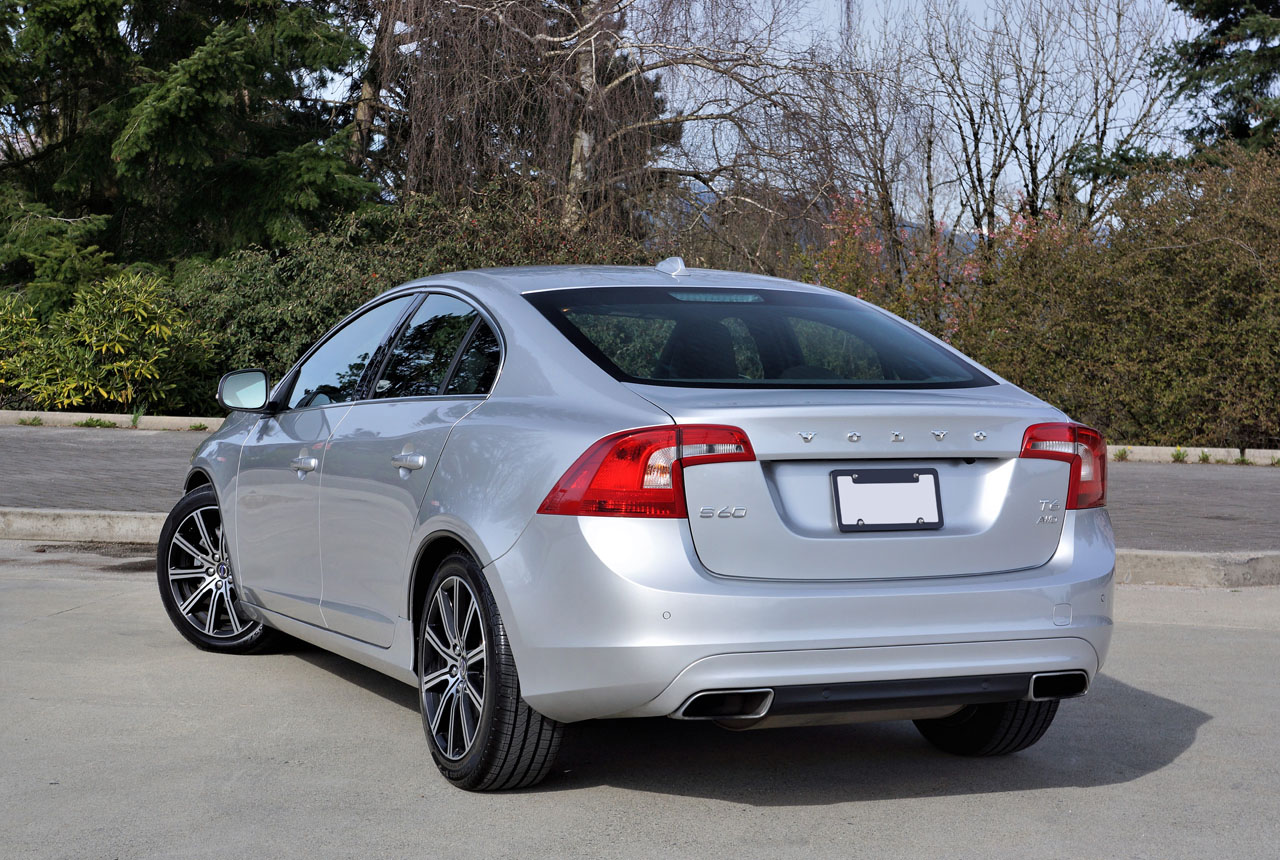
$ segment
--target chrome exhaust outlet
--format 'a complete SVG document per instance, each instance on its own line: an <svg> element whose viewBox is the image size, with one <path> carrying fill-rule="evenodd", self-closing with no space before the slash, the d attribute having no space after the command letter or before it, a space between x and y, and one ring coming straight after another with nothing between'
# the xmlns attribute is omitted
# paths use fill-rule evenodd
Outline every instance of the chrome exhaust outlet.
<svg viewBox="0 0 1280 860"><path fill-rule="evenodd" d="M690 720L757 720L766 715L773 701L774 693L771 688L753 688L749 689L703 691L691 696L670 716L675 719Z"/></svg>
<svg viewBox="0 0 1280 860"><path fill-rule="evenodd" d="M1078 670L1059 672L1032 674L1027 699L1031 701L1042 701L1072 698L1084 695L1088 691L1089 679L1086 672Z"/></svg>

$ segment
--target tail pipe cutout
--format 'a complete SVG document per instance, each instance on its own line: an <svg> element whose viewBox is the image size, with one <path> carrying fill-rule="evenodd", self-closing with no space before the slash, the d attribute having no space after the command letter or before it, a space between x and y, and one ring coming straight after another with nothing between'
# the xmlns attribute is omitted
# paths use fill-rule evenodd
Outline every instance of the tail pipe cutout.
<svg viewBox="0 0 1280 860"><path fill-rule="evenodd" d="M1028 699L1035 701L1040 701L1078 697L1084 695L1088 691L1089 681L1087 673L1080 671L1063 671L1065 672L1040 673L1032 676Z"/></svg>
<svg viewBox="0 0 1280 860"><path fill-rule="evenodd" d="M696 693L671 715L673 718L690 720L759 719L768 712L774 697L773 689L765 688L710 691Z"/></svg>

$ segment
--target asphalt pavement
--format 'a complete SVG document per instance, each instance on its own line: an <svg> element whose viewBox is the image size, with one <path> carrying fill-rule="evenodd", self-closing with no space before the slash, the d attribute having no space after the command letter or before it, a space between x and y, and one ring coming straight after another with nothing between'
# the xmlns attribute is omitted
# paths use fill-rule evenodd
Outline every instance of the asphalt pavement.
<svg viewBox="0 0 1280 860"><path fill-rule="evenodd" d="M120 511L167 512L180 497L191 455L207 434L201 432L61 427L0 426L0 507Z"/></svg>
<svg viewBox="0 0 1280 860"><path fill-rule="evenodd" d="M709 725L660 719L587 723L573 727L556 769L542 787L516 793L474 795L452 788L438 775L427 752L412 688L327 653L301 645L276 653L236 658L197 651L173 630L158 601L150 558L115 544L109 556L0 541L0 855L25 858L260 857L637 858L1035 857L1058 858L1273 858L1280 834L1274 799L1280 794L1280 737L1273 724L1280 707L1280 587L1227 590L1120 587L1116 599L1117 625L1110 660L1088 697L1066 702L1042 742L1015 756L974 761L937 753L906 723L729 733Z"/></svg>
<svg viewBox="0 0 1280 860"><path fill-rule="evenodd" d="M166 512L179 497L191 454L205 435L195 432L0 426L0 507L120 511ZM1201 464L1111 463L1109 467L1109 509L1120 548L1209 552L1280 551L1280 467Z"/></svg>

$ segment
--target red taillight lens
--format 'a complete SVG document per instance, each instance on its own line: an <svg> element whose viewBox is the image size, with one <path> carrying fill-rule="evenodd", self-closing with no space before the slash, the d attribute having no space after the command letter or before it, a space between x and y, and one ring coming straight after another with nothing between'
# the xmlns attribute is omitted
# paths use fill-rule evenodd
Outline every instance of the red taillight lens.
<svg viewBox="0 0 1280 860"><path fill-rule="evenodd" d="M538 513L574 516L609 516L683 518L687 516L682 480L682 467L707 463L755 460L754 453L746 434L738 428L712 425L692 425L637 429L605 437L588 449L565 473L540 506Z"/></svg>
<svg viewBox="0 0 1280 860"><path fill-rule="evenodd" d="M1024 458L1037 458L1059 460L1070 464L1070 481L1066 509L1082 509L1104 506L1106 499L1106 446L1102 435L1094 429L1074 423L1048 423L1030 426L1025 432L1020 456Z"/></svg>

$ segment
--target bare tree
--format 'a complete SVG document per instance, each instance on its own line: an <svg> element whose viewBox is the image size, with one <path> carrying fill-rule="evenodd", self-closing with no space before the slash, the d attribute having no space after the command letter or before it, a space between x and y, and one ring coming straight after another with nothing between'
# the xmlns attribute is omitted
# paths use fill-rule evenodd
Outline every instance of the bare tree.
<svg viewBox="0 0 1280 860"><path fill-rule="evenodd" d="M1069 213L1093 224L1103 217L1116 180L1111 164L1159 138L1164 118L1157 106L1167 83L1150 73L1147 58L1168 32L1169 18L1157 0L994 0L978 19L959 0L929 0L920 7L887 0L876 19L849 1L844 25L837 34L806 32L803 0L366 0L371 63L353 87L354 155L397 193L429 191L463 199L492 182L518 177L535 182L566 226L601 225L688 244L696 237L716 253L768 271L796 245L811 242L839 196L859 195L873 208L889 266L900 266L905 238L924 233L932 246L956 232L938 233L943 221L979 236L992 236L1011 211Z"/></svg>
<svg viewBox="0 0 1280 860"><path fill-rule="evenodd" d="M808 61L802 50L787 46L797 1L787 0L370 0L371 61L356 88L354 157L392 178L396 190L467 196L490 180L521 176L536 180L556 202L566 226L592 221L652 222L655 198L682 192L685 208L723 202L730 189L756 184L787 155L767 137L783 112L794 109L795 82Z"/></svg>
<svg viewBox="0 0 1280 860"><path fill-rule="evenodd" d="M920 25L925 60L935 77L935 104L953 134L955 166L961 179L962 204L977 231L990 236L1003 206L1016 206L1035 218L1047 211L1077 212L1087 224L1100 219L1114 178L1104 167L1110 160L1149 145L1163 135L1165 118L1158 108L1169 82L1151 69L1150 60L1172 30L1166 9L1152 0L994 0L982 21L976 21L955 0L930 0Z"/></svg>

